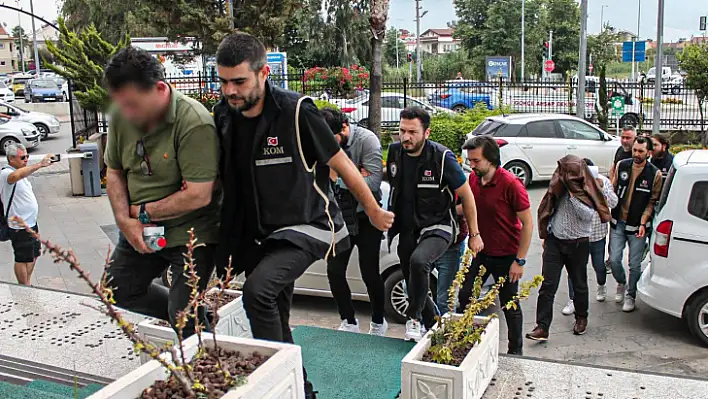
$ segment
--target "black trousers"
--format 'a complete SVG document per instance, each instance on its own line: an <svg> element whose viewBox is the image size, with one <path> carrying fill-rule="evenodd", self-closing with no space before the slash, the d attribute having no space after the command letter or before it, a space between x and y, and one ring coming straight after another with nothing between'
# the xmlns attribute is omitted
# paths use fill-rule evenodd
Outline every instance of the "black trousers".
<svg viewBox="0 0 708 399"><path fill-rule="evenodd" d="M551 235L546 239L543 254L543 260L542 273L544 280L539 291L536 320L537 325L548 332L553 318L553 310L554 300L559 284L563 267L565 267L573 285L575 313L576 318L588 318L589 296L588 298L587 266L590 250L590 244L588 239L584 239L568 241L558 239Z"/></svg>
<svg viewBox="0 0 708 399"><path fill-rule="evenodd" d="M136 251L121 234L117 245L111 257L111 263L106 272L112 288L117 306L152 317L169 320L174 329L176 313L187 306L192 289L187 285L188 279L184 273L184 267L186 247L182 246L164 249L150 254L141 254ZM196 265L196 271L199 277L199 289L204 291L213 272L215 245L205 245L194 249L194 261ZM173 276L171 289L158 284L153 284L154 279L160 277L169 266ZM185 339L195 333L193 320L189 320L183 331ZM205 317L204 309L199 309L200 320L207 326L209 321Z"/></svg>
<svg viewBox="0 0 708 399"><path fill-rule="evenodd" d="M410 230L399 234L398 254L407 288L409 301L407 316L411 319L422 321L426 328L432 327L435 323L436 307L432 299L428 296L430 281L430 275L434 262L440 258L447 250L450 244L448 240L438 236L428 236L418 241L418 237Z"/></svg>
<svg viewBox="0 0 708 399"><path fill-rule="evenodd" d="M473 261L465 278L465 281L459 293L459 299L461 311L469 304L473 289L475 277L479 274L480 266L484 266L486 270L482 278L483 282L487 280L490 275L497 281L503 276L506 280L499 292L499 302L503 306L513 299L518 292L518 281L513 283L509 281L509 276L510 268L517 257L514 255L499 257L488 256L481 252ZM508 329L508 351L511 353L518 353L522 350L523 344L523 314L520 306L517 302L517 309L503 309Z"/></svg>
<svg viewBox="0 0 708 399"><path fill-rule="evenodd" d="M372 225L366 214L360 212L357 216L358 220L358 234L350 237L351 248L328 259L327 274L331 291L337 305L341 319L353 324L355 323L355 310L353 306L350 287L347 281L347 270L354 245L358 248L359 267L362 280L366 286L372 310L372 321L379 324L383 323L384 315L385 288L380 272L380 249L383 233Z"/></svg>
<svg viewBox="0 0 708 399"><path fill-rule="evenodd" d="M241 254L238 259L232 259L232 262L245 262L235 268L245 270L246 280L243 286L243 301L245 310L250 322L253 338L280 342L293 343L289 322L295 280L304 274L308 267L317 260L316 256L287 241L281 240L268 240L259 245L250 240L235 253Z"/></svg>

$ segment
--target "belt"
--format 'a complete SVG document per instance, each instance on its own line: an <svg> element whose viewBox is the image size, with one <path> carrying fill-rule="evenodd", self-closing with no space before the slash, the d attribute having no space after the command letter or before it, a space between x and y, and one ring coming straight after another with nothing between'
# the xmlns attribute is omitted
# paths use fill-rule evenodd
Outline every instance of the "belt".
<svg viewBox="0 0 708 399"><path fill-rule="evenodd" d="M569 244L577 244L587 242L589 242L589 238L587 237L575 239L560 239L552 235L551 236L552 238L562 243Z"/></svg>

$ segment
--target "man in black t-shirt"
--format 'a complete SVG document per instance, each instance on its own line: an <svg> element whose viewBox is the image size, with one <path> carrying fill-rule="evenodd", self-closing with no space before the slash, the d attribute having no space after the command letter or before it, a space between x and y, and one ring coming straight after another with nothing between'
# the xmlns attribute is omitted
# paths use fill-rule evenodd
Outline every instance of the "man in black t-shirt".
<svg viewBox="0 0 708 399"><path fill-rule="evenodd" d="M289 320L295 280L301 276L314 261L342 252L348 247L348 232L332 192L329 177L330 168L334 169L363 208L371 223L377 230L384 231L392 226L394 215L381 208L358 169L341 149L330 129L311 100L270 83L265 46L254 37L238 31L226 37L220 44L216 54L217 70L223 97L214 108L214 118L221 141L222 159L219 173L225 188L221 209L220 244L216 257L217 269L221 275L230 260L235 275L245 272L246 280L243 286L243 304L255 339L293 343ZM305 374L305 399L315 399L314 391Z"/></svg>
<svg viewBox="0 0 708 399"><path fill-rule="evenodd" d="M632 147L635 139L637 135L636 129L632 126L625 126L620 137L621 145L617 150L615 154L612 166L610 170L610 180L612 181L615 171L617 163L623 160L632 158Z"/></svg>

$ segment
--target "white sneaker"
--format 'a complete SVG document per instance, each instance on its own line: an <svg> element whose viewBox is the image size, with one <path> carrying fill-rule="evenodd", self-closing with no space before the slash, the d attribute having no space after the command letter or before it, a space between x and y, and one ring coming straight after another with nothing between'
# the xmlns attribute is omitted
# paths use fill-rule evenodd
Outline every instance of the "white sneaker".
<svg viewBox="0 0 708 399"><path fill-rule="evenodd" d="M406 330L404 340L407 341L413 341L418 342L422 339L426 332L425 328L419 321L413 320L408 320L406 323Z"/></svg>
<svg viewBox="0 0 708 399"><path fill-rule="evenodd" d="M354 333L359 333L360 331L359 322L357 318L356 320L356 324L349 324L347 320L345 319L346 320L342 320L342 321L339 328L337 329L340 331L344 331Z"/></svg>
<svg viewBox="0 0 708 399"><path fill-rule="evenodd" d="M384 319L382 324L378 324L376 323L370 322L370 326L369 335L382 336L386 336L386 333L388 328L388 324L386 320Z"/></svg>
<svg viewBox="0 0 708 399"><path fill-rule="evenodd" d="M568 304L562 309L562 314L567 316L575 313L574 301L573 300L569 300Z"/></svg>
<svg viewBox="0 0 708 399"><path fill-rule="evenodd" d="M625 285L623 284L617 284L616 294L615 297L615 301L618 303L622 303L625 297Z"/></svg>
<svg viewBox="0 0 708 399"><path fill-rule="evenodd" d="M603 302L606 300L607 290L605 285L598 285L597 290L596 300L599 302Z"/></svg>
<svg viewBox="0 0 708 399"><path fill-rule="evenodd" d="M622 310L625 312L632 312L635 308L635 299L628 295L626 295L624 299L624 302Z"/></svg>

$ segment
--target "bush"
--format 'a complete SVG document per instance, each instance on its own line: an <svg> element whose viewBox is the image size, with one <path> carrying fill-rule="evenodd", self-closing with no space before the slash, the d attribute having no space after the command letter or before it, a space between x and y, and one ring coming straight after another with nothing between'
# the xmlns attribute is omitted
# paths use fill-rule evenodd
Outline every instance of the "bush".
<svg viewBox="0 0 708 399"><path fill-rule="evenodd" d="M186 95L198 101L207 108L210 112L213 112L213 107L220 101L221 95L217 93L202 93L201 95L198 93L190 93Z"/></svg>
<svg viewBox="0 0 708 399"><path fill-rule="evenodd" d="M497 110L488 110L485 104L480 103L474 108L463 113L456 113L452 114L446 113L441 113L434 115L431 119L431 130L430 139L447 147L455 153L459 155L467 135L479 125L485 118L495 115L501 115L501 111Z"/></svg>
<svg viewBox="0 0 708 399"><path fill-rule="evenodd" d="M703 149L702 145L696 144L681 144L683 145L678 145L670 147L670 152L675 155L682 151L698 149Z"/></svg>
<svg viewBox="0 0 708 399"><path fill-rule="evenodd" d="M344 67L325 68L321 67L310 68L304 73L304 81L308 83L308 87L313 85L316 90L329 90L332 96L336 98L344 98L355 95L355 91L369 86L369 73L364 66L352 65L348 68Z"/></svg>

